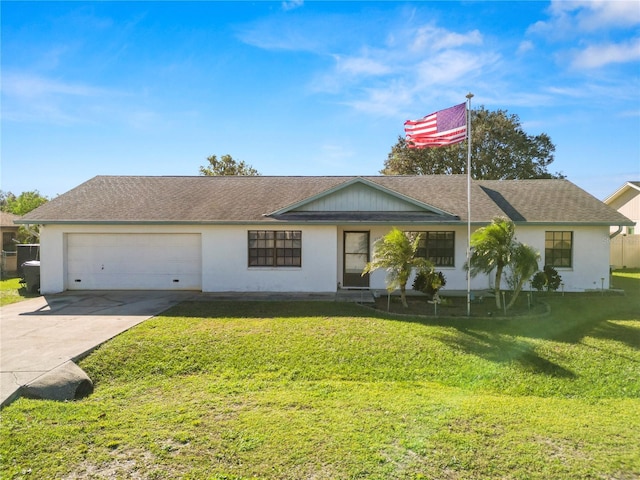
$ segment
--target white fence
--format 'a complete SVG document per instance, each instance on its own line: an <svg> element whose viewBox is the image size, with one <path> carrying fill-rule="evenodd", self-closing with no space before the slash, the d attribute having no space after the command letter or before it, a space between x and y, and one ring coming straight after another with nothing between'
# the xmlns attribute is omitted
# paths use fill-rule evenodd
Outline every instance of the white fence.
<svg viewBox="0 0 640 480"><path fill-rule="evenodd" d="M640 235L622 235L622 234L613 238L610 243L610 264L615 268L640 268Z"/></svg>

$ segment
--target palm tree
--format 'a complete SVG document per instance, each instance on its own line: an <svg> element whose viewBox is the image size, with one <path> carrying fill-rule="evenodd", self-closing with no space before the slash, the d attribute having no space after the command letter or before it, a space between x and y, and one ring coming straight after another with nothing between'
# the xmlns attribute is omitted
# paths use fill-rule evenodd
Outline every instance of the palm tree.
<svg viewBox="0 0 640 480"><path fill-rule="evenodd" d="M408 307L406 299L406 285L414 268L420 271L431 271L434 267L429 260L417 256L420 235L410 240L405 233L394 227L388 234L377 240L374 244L372 261L367 263L363 272L363 275L383 267L387 272L386 282L389 293L399 287L401 294L401 299L403 307Z"/></svg>
<svg viewBox="0 0 640 480"><path fill-rule="evenodd" d="M507 310L511 308L515 302L523 286L532 276L538 269L538 261L540 258L540 253L531 246L517 242L513 252L510 267L512 276L516 281L514 288L513 295L509 303L506 308Z"/></svg>
<svg viewBox="0 0 640 480"><path fill-rule="evenodd" d="M512 221L502 217L495 217L490 225L481 228L477 230L472 234L470 243L472 248L472 254L468 266L471 276L474 277L480 273L490 274L495 269L495 276L494 287L496 303L496 308L501 308L500 291L502 274L505 267L510 264L513 255L514 247L514 243L515 225Z"/></svg>

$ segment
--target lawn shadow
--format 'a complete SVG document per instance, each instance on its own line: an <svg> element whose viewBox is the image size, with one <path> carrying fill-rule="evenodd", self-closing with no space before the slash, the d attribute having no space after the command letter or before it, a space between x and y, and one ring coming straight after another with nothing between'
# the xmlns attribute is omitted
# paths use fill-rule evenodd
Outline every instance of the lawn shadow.
<svg viewBox="0 0 640 480"><path fill-rule="evenodd" d="M541 356L535 352L530 344L511 338L503 338L501 335L487 332L477 331L465 327L457 329L460 334L454 337L444 336L440 338L441 342L448 344L451 348L456 349L479 356L487 360L499 363L514 363L524 370L537 374L541 374L561 378L576 378L575 373Z"/></svg>
<svg viewBox="0 0 640 480"><path fill-rule="evenodd" d="M569 376L573 374L538 356L526 342L518 341L518 337L555 341L574 344L581 343L586 336L619 342L634 349L640 349L640 328L616 321L640 320L640 278L626 277L615 277L616 284L625 289L626 295L577 294L538 296L536 300L542 300L550 305L551 311L549 315L502 318L488 317L434 317L398 315L348 302L296 300L200 300L183 302L161 314L165 317L232 318L279 318L332 317L377 318L388 321L409 322L427 326L453 327L463 334L454 346L495 361L518 361L523 367L557 376Z"/></svg>

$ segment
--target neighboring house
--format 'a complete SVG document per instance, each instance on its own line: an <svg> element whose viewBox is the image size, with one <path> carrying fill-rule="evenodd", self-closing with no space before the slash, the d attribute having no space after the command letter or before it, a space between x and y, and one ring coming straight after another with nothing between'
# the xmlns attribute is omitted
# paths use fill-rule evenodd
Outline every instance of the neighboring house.
<svg viewBox="0 0 640 480"><path fill-rule="evenodd" d="M17 269L16 242L19 226L13 222L19 219L20 217L11 213L0 211L0 230L2 241L2 255L0 265L0 271L5 272L15 272Z"/></svg>
<svg viewBox="0 0 640 480"><path fill-rule="evenodd" d="M612 228L612 233L614 236L611 242L611 265L615 267L640 268L640 232L638 229L638 223L640 223L640 181L629 181L604 200L605 203L630 219L635 225L620 226L620 228Z"/></svg>
<svg viewBox="0 0 640 480"><path fill-rule="evenodd" d="M80 289L184 289L211 292L334 292L341 288L385 289L385 271L377 271L362 277L362 269L371 256L374 242L394 226L409 232L425 232L421 250L447 276L447 290L466 290L467 212L467 180L464 175L430 176L270 177L266 176L170 177L98 176L25 215L19 223L41 224L41 292L50 293ZM523 180L519 181L473 181L471 187L471 222L473 230L488 224L495 216L505 216L515 221L517 239L540 250L543 262L556 266L568 292L609 286L609 227L634 225L629 219L566 180ZM472 282L472 289L487 289L489 277L475 277Z"/></svg>
<svg viewBox="0 0 640 480"><path fill-rule="evenodd" d="M19 225L15 224L14 221L19 219L19 216L8 212L0 211L0 231L2 239L2 251L16 251L16 240L19 228Z"/></svg>

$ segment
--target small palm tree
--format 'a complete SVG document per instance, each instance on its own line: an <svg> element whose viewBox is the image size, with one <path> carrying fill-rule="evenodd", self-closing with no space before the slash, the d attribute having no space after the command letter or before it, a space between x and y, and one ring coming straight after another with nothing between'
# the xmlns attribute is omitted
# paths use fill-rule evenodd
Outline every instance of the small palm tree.
<svg viewBox="0 0 640 480"><path fill-rule="evenodd" d="M372 261L367 263L362 274L364 275L378 269L383 268L387 271L386 283L389 293L399 287L401 294L401 302L404 307L408 307L406 299L406 285L413 270L424 271L433 271L433 266L431 262L424 258L417 256L420 235L410 240L405 233L394 227L388 234L377 240L374 244Z"/></svg>
<svg viewBox="0 0 640 480"><path fill-rule="evenodd" d="M523 286L533 275L538 269L538 262L540 258L540 253L531 246L518 242L514 248L510 266L512 277L516 280L512 297L506 308L507 310L512 307L521 291Z"/></svg>
<svg viewBox="0 0 640 480"><path fill-rule="evenodd" d="M471 239L472 254L468 266L471 276L474 277L480 273L490 274L495 269L495 276L494 287L496 303L496 308L501 308L500 294L502 274L505 267L510 264L513 255L514 245L515 224L506 218L495 217L490 225L481 228L477 230L472 234Z"/></svg>

